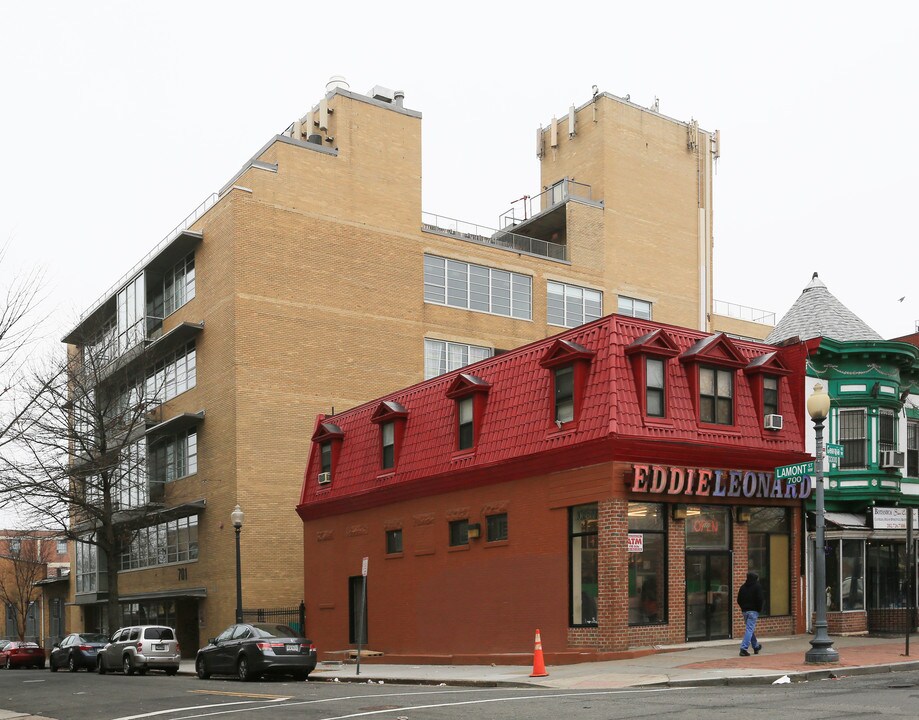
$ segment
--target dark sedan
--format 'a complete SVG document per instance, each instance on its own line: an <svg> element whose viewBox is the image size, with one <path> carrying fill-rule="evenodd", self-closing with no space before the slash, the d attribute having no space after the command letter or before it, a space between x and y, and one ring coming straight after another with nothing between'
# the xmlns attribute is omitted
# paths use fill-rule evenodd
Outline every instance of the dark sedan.
<svg viewBox="0 0 919 720"><path fill-rule="evenodd" d="M7 669L22 667L34 667L40 669L44 669L45 665L45 655L44 650L35 643L31 642L25 642L13 641L6 644L0 651L0 664Z"/></svg>
<svg viewBox="0 0 919 720"><path fill-rule="evenodd" d="M201 679L208 679L212 674L233 675L244 681L254 680L266 674L289 675L304 681L317 665L316 649L310 640L301 636L287 625L269 623L233 624L217 637L209 640L209 644L198 651L196 659L196 674Z"/></svg>
<svg viewBox="0 0 919 720"><path fill-rule="evenodd" d="M55 672L60 668L66 667L71 672L77 672L81 667L91 671L96 669L98 651L108 643L108 638L105 634L93 633L74 633L67 636L59 643L55 643L48 659L50 672Z"/></svg>

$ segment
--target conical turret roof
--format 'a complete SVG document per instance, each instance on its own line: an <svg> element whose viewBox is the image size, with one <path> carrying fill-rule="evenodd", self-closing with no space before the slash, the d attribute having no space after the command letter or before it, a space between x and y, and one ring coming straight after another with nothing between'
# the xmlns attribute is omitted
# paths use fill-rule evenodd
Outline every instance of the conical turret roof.
<svg viewBox="0 0 919 720"><path fill-rule="evenodd" d="M805 340L816 337L832 338L838 341L880 341L882 337L832 295L815 272L810 282L796 301L764 341L773 344L795 337Z"/></svg>

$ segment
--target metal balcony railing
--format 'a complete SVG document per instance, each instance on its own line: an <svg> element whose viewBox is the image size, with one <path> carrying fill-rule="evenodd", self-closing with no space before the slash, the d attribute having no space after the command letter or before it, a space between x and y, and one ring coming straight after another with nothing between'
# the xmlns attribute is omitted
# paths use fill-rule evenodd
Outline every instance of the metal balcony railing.
<svg viewBox="0 0 919 720"><path fill-rule="evenodd" d="M770 311L763 310L718 300L713 300L713 310L714 314L756 323L770 325L775 325L775 313Z"/></svg>
<svg viewBox="0 0 919 720"><path fill-rule="evenodd" d="M592 190L590 185L576 182L566 178L556 183L534 196L526 195L513 202L513 207L499 217L499 225L502 229L519 224L572 198L581 200L592 201Z"/></svg>
<svg viewBox="0 0 919 720"><path fill-rule="evenodd" d="M525 236L502 230L497 230L439 215L422 212L422 231L429 232L470 242L515 252L521 252L554 260L567 261L566 246Z"/></svg>

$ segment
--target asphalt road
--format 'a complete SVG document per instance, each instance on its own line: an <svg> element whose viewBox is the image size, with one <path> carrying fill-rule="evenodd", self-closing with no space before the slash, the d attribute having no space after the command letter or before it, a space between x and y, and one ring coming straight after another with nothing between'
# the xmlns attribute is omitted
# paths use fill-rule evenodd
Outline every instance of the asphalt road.
<svg viewBox="0 0 919 720"><path fill-rule="evenodd" d="M168 677L154 672L144 677L26 670L0 671L0 709L29 713L59 720L189 720L193 718L258 718L288 720L340 720L355 718L378 718L382 720L454 720L476 718L492 720L605 720L721 718L752 720L792 716L796 720L824 720L828 718L919 718L919 673L898 673L787 685L725 686L690 688L656 688L625 690L575 690L423 686L271 680L249 683L232 680L201 681L189 676Z"/></svg>

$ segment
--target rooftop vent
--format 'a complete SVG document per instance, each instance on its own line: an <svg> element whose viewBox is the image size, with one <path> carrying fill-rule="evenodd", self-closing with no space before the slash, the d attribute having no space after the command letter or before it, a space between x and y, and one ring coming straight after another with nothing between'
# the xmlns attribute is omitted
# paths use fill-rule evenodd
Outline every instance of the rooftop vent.
<svg viewBox="0 0 919 720"><path fill-rule="evenodd" d="M326 85L326 92L329 93L339 88L345 90L349 90L350 86L343 75L332 75Z"/></svg>

